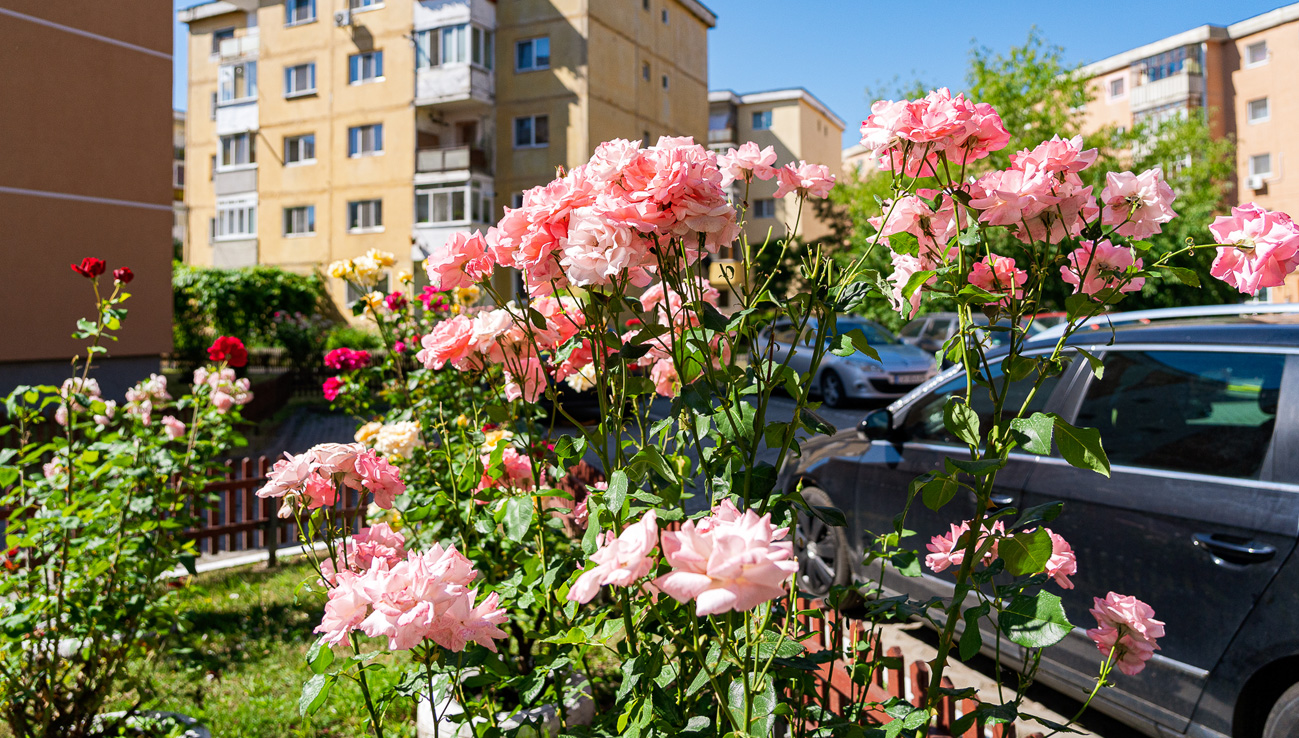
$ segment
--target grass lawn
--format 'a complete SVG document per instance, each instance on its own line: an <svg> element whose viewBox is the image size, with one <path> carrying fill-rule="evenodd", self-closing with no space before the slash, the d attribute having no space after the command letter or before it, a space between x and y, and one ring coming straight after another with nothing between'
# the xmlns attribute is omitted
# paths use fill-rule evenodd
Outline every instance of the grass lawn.
<svg viewBox="0 0 1299 738"><path fill-rule="evenodd" d="M349 680L336 684L325 705L313 716L301 718L297 704L302 685L311 675L303 657L316 638L311 631L319 622L324 597L299 585L314 579L310 565L300 560L268 570L261 565L202 574L182 590L185 630L173 655L161 657L152 670L162 700L157 709L177 711L197 718L207 724L215 738L287 738L301 736L365 736L365 710L359 688ZM395 738L414 735L413 709L407 704L393 706L405 714L390 713L384 733ZM109 705L109 710L129 705L129 694Z"/></svg>

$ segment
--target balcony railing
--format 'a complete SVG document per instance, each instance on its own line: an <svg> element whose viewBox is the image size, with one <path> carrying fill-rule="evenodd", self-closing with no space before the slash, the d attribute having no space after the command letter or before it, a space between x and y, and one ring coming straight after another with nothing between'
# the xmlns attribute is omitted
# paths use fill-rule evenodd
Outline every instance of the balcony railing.
<svg viewBox="0 0 1299 738"><path fill-rule="evenodd" d="M416 171L420 173L429 173L460 170L485 170L488 165L488 158L485 150L468 146L440 148L426 148L417 150Z"/></svg>
<svg viewBox="0 0 1299 738"><path fill-rule="evenodd" d="M423 105L472 102L480 104L490 104L494 102L495 90L495 77L493 71L470 64L449 64L416 70L416 105Z"/></svg>
<svg viewBox="0 0 1299 738"><path fill-rule="evenodd" d="M735 143L736 139L735 128L724 128L722 129L713 129L708 131L708 143L711 144Z"/></svg>
<svg viewBox="0 0 1299 738"><path fill-rule="evenodd" d="M1184 71L1181 73L1134 87L1131 92L1130 109L1134 112L1171 103L1185 101L1194 97L1198 100L1202 100L1205 89L1205 81L1203 76Z"/></svg>
<svg viewBox="0 0 1299 738"><path fill-rule="evenodd" d="M244 35L222 40L219 47L219 56L224 61L243 57L256 56L259 49L259 32L254 30Z"/></svg>

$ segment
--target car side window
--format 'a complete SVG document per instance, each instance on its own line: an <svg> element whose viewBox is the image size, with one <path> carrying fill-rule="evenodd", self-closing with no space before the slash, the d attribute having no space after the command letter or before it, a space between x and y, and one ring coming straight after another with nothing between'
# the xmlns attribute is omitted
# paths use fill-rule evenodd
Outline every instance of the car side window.
<svg viewBox="0 0 1299 738"><path fill-rule="evenodd" d="M929 323L924 332L923 337L924 339L940 341L945 341L948 337L951 324L951 320L941 319L935 319Z"/></svg>
<svg viewBox="0 0 1299 738"><path fill-rule="evenodd" d="M797 333L792 325L785 324L775 328L773 336L773 340L778 343L785 344L791 344L795 342Z"/></svg>
<svg viewBox="0 0 1299 738"><path fill-rule="evenodd" d="M966 388L965 375L961 374L935 389L915 404L908 412L903 425L906 438L912 440L965 445L944 426L944 405L950 396L963 396ZM989 389L975 384L973 390L973 407L979 417L981 429L991 427L994 405ZM1003 406L1008 416L1022 405L1034 383L1033 377L1012 384ZM1044 380L1029 406L1027 414L1043 410L1059 379L1058 375ZM1001 376L999 368L993 372L995 383L1000 387Z"/></svg>
<svg viewBox="0 0 1299 738"><path fill-rule="evenodd" d="M917 320L909 323L898 332L898 335L903 338L915 338L919 336L921 331L925 324L924 320Z"/></svg>
<svg viewBox="0 0 1299 738"><path fill-rule="evenodd" d="M1100 429L1104 448L1111 463L1238 478L1258 478L1273 435L1285 356L1274 354L1180 351L1109 351L1104 358L1105 369L1101 379L1091 378L1075 424Z"/></svg>

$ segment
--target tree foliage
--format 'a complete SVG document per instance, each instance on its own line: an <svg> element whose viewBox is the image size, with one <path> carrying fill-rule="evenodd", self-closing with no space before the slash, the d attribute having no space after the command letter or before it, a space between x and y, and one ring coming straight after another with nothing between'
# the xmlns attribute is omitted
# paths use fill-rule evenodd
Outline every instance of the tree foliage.
<svg viewBox="0 0 1299 738"><path fill-rule="evenodd" d="M176 353L183 358L201 360L212 335L242 336L250 343L271 344L275 339L274 315L278 311L312 316L330 311L322 279L316 274L303 275L268 266L228 269L192 266L176 263L173 272L174 307L174 337Z"/></svg>

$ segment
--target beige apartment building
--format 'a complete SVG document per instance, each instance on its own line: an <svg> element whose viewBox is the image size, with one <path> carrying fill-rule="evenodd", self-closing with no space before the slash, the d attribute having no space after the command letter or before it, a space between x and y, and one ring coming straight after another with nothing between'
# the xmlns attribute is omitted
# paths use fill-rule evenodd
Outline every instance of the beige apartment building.
<svg viewBox="0 0 1299 738"><path fill-rule="evenodd" d="M661 135L690 135L701 141L707 133L707 34L717 17L693 0L283 0L214 0L179 12L189 27L189 113L187 127L189 262L230 267L266 263L304 272L375 248L399 255L398 269L412 269L452 232L487 228L529 188L551 181L558 167L571 168L586 161L598 143L616 137L654 141ZM330 291L341 305L354 298L335 282Z"/></svg>
<svg viewBox="0 0 1299 738"><path fill-rule="evenodd" d="M173 216L172 234L174 253L182 261L186 252L188 216L184 200L185 170L185 111L173 111L173 160L172 164Z"/></svg>
<svg viewBox="0 0 1299 738"><path fill-rule="evenodd" d="M86 348L71 336L78 318L94 316L94 302L88 283L68 268L88 255L106 260L108 270L128 265L134 271L128 317L110 348L111 358L96 362L95 374L106 396L120 396L130 384L158 369L160 355L171 350L171 280L173 192L168 183L172 66L171 4L166 0L106 3L89 0L0 0L0 47L11 71L0 76L0 209L4 224L0 253L8 287L0 297L0 396L19 384L58 383L69 376L69 359ZM111 273L100 277L101 289L112 289Z"/></svg>
<svg viewBox="0 0 1299 738"><path fill-rule="evenodd" d="M804 160L809 163L827 165L836 177L841 176L841 143L845 123L823 103L804 88L740 94L727 90L715 90L709 93L709 125L708 142L711 149L723 153L750 140L760 147L774 146L778 165ZM796 211L796 199L792 196L776 199L777 180L756 181L749 187L746 235L751 244L761 244L770 232L773 239L785 236L787 228L793 227L795 235L806 240L814 240L829 235L829 228L806 207L800 216ZM735 194L737 201L745 195L739 184Z"/></svg>
<svg viewBox="0 0 1299 738"><path fill-rule="evenodd" d="M1173 116L1206 115L1215 136L1233 136L1236 142L1237 172L1233 202L1255 202L1266 208L1299 216L1299 178L1288 179L1288 153L1299 153L1299 19L1299 2L1226 26L1205 25L1090 64L1082 70L1091 81L1093 100L1085 110L1085 127L1090 131L1108 125L1124 128L1143 122L1155 122ZM1269 301L1299 302L1299 277L1294 277L1283 287L1269 290Z"/></svg>

